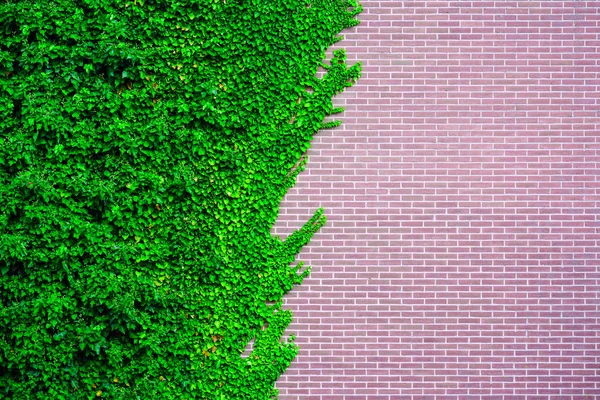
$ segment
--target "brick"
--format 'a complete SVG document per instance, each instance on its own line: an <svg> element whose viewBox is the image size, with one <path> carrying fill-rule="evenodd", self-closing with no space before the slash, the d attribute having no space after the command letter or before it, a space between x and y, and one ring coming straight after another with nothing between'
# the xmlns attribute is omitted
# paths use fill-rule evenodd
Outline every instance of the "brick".
<svg viewBox="0 0 600 400"><path fill-rule="evenodd" d="M283 201L273 233L285 237L298 229L316 207L324 207L329 221L297 258L311 263L313 274L286 296L286 306L296 314L287 332L296 333L300 354L277 383L281 399L453 399L588 399L600 396L600 334L600 218L600 110L600 1L451 0L393 1L365 0L361 24L347 32L339 46L346 48L350 60L362 60L364 77L333 102L345 108L342 127L318 133L309 152L309 163Z"/></svg>

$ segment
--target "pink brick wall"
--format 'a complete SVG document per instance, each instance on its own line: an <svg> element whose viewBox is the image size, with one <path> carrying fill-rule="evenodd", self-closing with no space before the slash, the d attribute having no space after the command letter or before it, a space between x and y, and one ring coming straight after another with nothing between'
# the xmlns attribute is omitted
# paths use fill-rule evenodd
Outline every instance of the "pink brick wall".
<svg viewBox="0 0 600 400"><path fill-rule="evenodd" d="M282 399L600 399L600 131L600 1L363 1L362 24L347 33L340 46L348 49L349 58L363 60L364 72L361 81L335 100L346 107L342 127L320 133L310 151L309 167L284 201L276 232L284 235L297 228L320 206L325 206L329 221L301 256L313 266L313 274L287 297L287 307L295 312L295 320L288 331L297 335L301 350L296 360L278 382Z"/></svg>

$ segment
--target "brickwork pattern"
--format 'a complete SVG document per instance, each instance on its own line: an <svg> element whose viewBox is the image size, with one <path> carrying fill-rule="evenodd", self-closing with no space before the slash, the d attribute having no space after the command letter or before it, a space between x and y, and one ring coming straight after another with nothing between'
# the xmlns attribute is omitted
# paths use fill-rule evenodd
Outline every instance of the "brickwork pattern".
<svg viewBox="0 0 600 400"><path fill-rule="evenodd" d="M295 312L295 321L287 331L296 334L301 350L296 360L278 382L282 399L600 399L600 207L600 1L363 1L362 24L347 33L340 46L348 49L349 58L364 61L363 79L334 102L346 107L341 128L320 132L309 153L309 166L283 202L275 232L283 236L300 227L318 206L325 207L328 223L300 256L314 267L311 277L287 296L286 306Z"/></svg>

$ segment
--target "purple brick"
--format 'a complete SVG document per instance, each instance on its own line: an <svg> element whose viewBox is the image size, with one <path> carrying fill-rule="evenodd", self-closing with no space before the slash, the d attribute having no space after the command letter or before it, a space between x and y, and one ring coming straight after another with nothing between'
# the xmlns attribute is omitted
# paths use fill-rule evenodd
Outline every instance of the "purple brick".
<svg viewBox="0 0 600 400"><path fill-rule="evenodd" d="M329 221L299 256L314 268L310 276L286 297L286 306L296 314L287 332L296 334L301 352L277 383L281 400L436 399L460 400L591 399L600 395L600 158L600 1L425 1L363 1L362 23L348 31L339 46L347 49L349 59L363 61L363 77L333 102L345 108L342 127L318 133L309 151L309 164L285 199L274 232L284 238L309 218L316 207L323 206Z"/></svg>

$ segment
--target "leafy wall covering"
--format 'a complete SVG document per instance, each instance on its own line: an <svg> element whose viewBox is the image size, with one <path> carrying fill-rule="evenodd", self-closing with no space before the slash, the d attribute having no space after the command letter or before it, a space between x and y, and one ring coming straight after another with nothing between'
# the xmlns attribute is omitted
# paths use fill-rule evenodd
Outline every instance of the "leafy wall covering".
<svg viewBox="0 0 600 400"><path fill-rule="evenodd" d="M267 399L277 395L273 384L298 352L294 342L281 339L292 315L281 307L282 297L309 272L293 264L296 255L325 221L321 209L301 229L282 241L269 232L277 217L279 204L305 163L303 156L317 130L337 125L323 122L325 117L342 110L333 108L331 98L359 78L360 64L348 67L341 49L323 65L327 72L321 79L315 76L329 46L341 38L338 32L356 24L360 6L353 0L177 0L173 1L11 0L0 2L0 397L19 399L195 399ZM241 353L254 338L254 351L247 357Z"/></svg>

